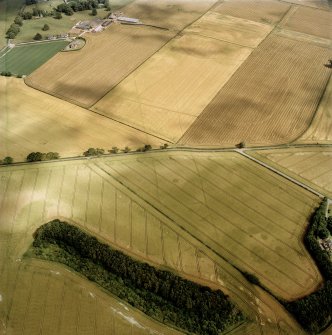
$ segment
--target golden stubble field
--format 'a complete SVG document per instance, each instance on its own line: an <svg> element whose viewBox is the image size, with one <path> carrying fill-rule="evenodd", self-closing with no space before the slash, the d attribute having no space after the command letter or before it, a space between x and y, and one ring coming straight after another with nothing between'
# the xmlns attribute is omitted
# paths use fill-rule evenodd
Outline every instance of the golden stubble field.
<svg viewBox="0 0 332 335"><path fill-rule="evenodd" d="M100 147L106 149L111 149L113 145L122 148L128 146L134 149L146 143L157 146L161 143L159 139L113 121L79 107L26 86L21 79L0 77L0 102L0 159L6 156L11 156L17 161L23 161L30 152L39 151L44 152L52 151L59 152L62 157L80 155L90 147Z"/></svg>
<svg viewBox="0 0 332 335"><path fill-rule="evenodd" d="M332 79L331 76L325 91L324 95L317 110L315 115L308 129L304 133L301 137L296 140L296 143L324 143L326 144L331 143L332 139Z"/></svg>
<svg viewBox="0 0 332 335"><path fill-rule="evenodd" d="M294 4L307 6L315 8L328 9L330 9L329 2L329 0L284 0L284 2L287 2L291 4Z"/></svg>
<svg viewBox="0 0 332 335"><path fill-rule="evenodd" d="M104 160L99 166L124 185L174 221L178 225L217 253L247 271L256 274L267 287L280 296L290 300L314 289L320 280L320 276L301 242L301 237L306 227L308 218L320 199L235 153L213 154L198 154L194 156L182 152L174 155L160 154L133 157L123 157Z"/></svg>
<svg viewBox="0 0 332 335"><path fill-rule="evenodd" d="M319 37L328 39L332 40L332 11L325 10L321 10L302 6L294 7L290 16L282 22L281 26L288 29L311 35L314 35Z"/></svg>
<svg viewBox="0 0 332 335"><path fill-rule="evenodd" d="M48 62L34 72L26 80L26 84L84 107L89 107L95 103L146 60L157 51L187 25L194 21L208 10L217 0L197 1L192 2L177 0L172 2L158 1L154 2L136 1L121 9L128 16L136 17L147 24L163 26L163 22L169 22L166 26L167 30L141 25L129 25L113 24L103 32L94 34L90 33L85 33L86 44L84 48L76 52L68 53L59 53Z"/></svg>
<svg viewBox="0 0 332 335"><path fill-rule="evenodd" d="M293 148L268 150L248 151L248 153L266 162L275 166L279 169L309 185L326 196L332 198L332 148L326 147L308 147L298 148Z"/></svg>
<svg viewBox="0 0 332 335"><path fill-rule="evenodd" d="M289 142L302 134L310 124L330 76L331 70L324 66L330 55L330 50L309 42L299 41L271 33L253 52L209 104L178 142L187 145L219 145L236 144L244 140L247 144L275 144Z"/></svg>
<svg viewBox="0 0 332 335"><path fill-rule="evenodd" d="M111 89L168 41L174 34L169 32L141 26L117 25L113 24L103 32L94 34L90 33L85 34L86 44L83 49L73 52L67 52L59 53L29 76L25 81L28 85L84 107L89 107L96 102Z"/></svg>
<svg viewBox="0 0 332 335"><path fill-rule="evenodd" d="M288 3L275 0L232 0L230 1L222 1L219 5L214 8L214 11L224 15L228 15L245 19L260 22L274 25L278 23L283 17L291 7Z"/></svg>
<svg viewBox="0 0 332 335"><path fill-rule="evenodd" d="M181 219L174 221L172 212L159 206L158 202L152 203L146 193L131 187L133 171L137 169L139 162L154 160L153 166L166 159L168 167L172 165L176 169L180 163L188 162L188 177L194 164L206 163L206 157L188 155L164 153L160 155L136 155L111 159L104 158L87 160L24 165L0 168L0 230L1 234L0 247L0 285L1 299L0 312L3 322L1 326L9 334L27 334L104 334L109 331L113 334L177 334L174 330L163 327L115 299L110 298L96 287L79 276L70 272L63 266L41 261L21 259L32 240L32 234L38 226L57 217L79 225L89 232L134 256L153 264L173 269L186 277L214 287L223 289L251 320L238 329L234 334L253 334L280 335L284 332L302 334L301 329L278 303L261 290L251 285L219 255L220 249L212 250L192 234L183 230ZM300 246L296 235L304 228L300 226L291 228L294 235L294 247L299 249L302 267L293 266L292 271L299 276L292 285L296 288L302 277L307 277L308 283L300 289L311 290L320 279L310 259ZM287 190L301 208L300 215L303 219L316 201L304 193L287 186ZM200 204L199 199L193 199L192 206L206 216L206 232L211 233L208 221L216 216L215 211ZM129 178L120 177L118 169L125 166L128 161L133 169L125 172ZM145 174L162 187L161 181L155 179L154 173L144 166ZM289 249L288 262L281 256L280 262L292 263L293 252ZM174 210L178 211L185 201L174 194L179 204ZM145 183L138 170L135 174L137 183ZM181 172L174 184L186 183ZM252 231L255 242L260 234ZM281 206L279 201L274 205L275 211ZM197 179L191 187L204 181ZM225 207L223 197L220 201L221 208ZM206 201L213 203L206 192ZM238 212L246 211L243 205ZM168 178L174 179L172 171ZM165 203L168 207L168 196ZM277 188L284 187L281 183ZM150 186L145 191L150 192ZM273 240L267 235L267 240Z"/></svg>
<svg viewBox="0 0 332 335"><path fill-rule="evenodd" d="M221 15L213 12L209 12L200 19L184 30L183 34L170 42L111 91L102 99L95 104L92 109L104 115L173 142L178 140L217 93L253 50L265 37L271 31L272 27L268 25Z"/></svg>

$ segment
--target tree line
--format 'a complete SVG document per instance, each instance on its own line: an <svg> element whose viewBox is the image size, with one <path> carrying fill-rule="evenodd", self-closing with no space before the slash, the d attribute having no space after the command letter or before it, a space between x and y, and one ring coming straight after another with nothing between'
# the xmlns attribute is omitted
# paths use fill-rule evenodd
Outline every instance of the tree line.
<svg viewBox="0 0 332 335"><path fill-rule="evenodd" d="M73 15L74 13L75 12L87 10L92 10L92 15L96 15L97 14L96 9L100 6L98 5L103 5L106 9L107 10L111 10L110 4L108 0L78 0L74 1L71 1L67 3L57 5L57 11L60 12L64 13L66 15Z"/></svg>
<svg viewBox="0 0 332 335"><path fill-rule="evenodd" d="M34 256L66 264L119 297L148 315L162 322L182 329L186 331L199 334L216 335L228 328L244 320L243 314L229 299L221 290L214 290L182 278L172 272L158 269L146 263L141 262L132 258L89 235L73 225L58 220L54 220L37 229L34 235L34 240L32 250Z"/></svg>
<svg viewBox="0 0 332 335"><path fill-rule="evenodd" d="M318 238L322 235L322 231L325 237L328 228L332 234L332 220L331 216L328 220L325 216L327 204L327 199L324 200L316 211L315 211L310 220L308 229L305 236L304 241L307 248L317 265L325 280L321 288L309 295L300 299L290 302L285 302L284 305L296 318L306 331L316 334L326 328L332 321L332 266L331 257L326 250L322 250L318 242Z"/></svg>

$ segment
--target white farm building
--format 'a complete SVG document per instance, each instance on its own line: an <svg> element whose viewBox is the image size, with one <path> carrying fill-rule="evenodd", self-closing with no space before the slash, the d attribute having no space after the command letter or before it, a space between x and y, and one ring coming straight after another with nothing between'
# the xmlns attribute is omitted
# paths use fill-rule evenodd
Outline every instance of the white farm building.
<svg viewBox="0 0 332 335"><path fill-rule="evenodd" d="M130 18L122 16L118 16L120 17L117 17L117 21L125 23L134 24L138 24L140 23L139 19L134 18Z"/></svg>

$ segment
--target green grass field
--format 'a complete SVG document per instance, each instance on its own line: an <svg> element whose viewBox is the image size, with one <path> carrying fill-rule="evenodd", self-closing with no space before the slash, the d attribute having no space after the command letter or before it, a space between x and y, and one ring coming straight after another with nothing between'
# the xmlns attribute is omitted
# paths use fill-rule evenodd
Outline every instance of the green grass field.
<svg viewBox="0 0 332 335"><path fill-rule="evenodd" d="M14 48L8 51L4 50L0 55L0 72L4 71L8 71L16 75L28 75L49 59L59 51L63 49L68 43L67 41L53 41L51 42L47 42L14 47Z"/></svg>

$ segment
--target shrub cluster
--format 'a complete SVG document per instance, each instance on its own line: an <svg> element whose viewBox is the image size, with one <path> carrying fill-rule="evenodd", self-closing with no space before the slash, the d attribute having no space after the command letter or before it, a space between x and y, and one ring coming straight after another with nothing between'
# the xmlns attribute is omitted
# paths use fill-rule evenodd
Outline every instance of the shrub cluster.
<svg viewBox="0 0 332 335"><path fill-rule="evenodd" d="M148 144L145 144L144 146L137 149L136 151L139 152L144 152L152 150L152 146Z"/></svg>
<svg viewBox="0 0 332 335"><path fill-rule="evenodd" d="M2 160L0 160L0 164L7 165L12 164L14 160L13 159L12 157L8 156L6 157Z"/></svg>
<svg viewBox="0 0 332 335"><path fill-rule="evenodd" d="M103 155L105 153L104 149L98 148L90 148L82 154L86 157L92 156L96 156Z"/></svg>
<svg viewBox="0 0 332 335"><path fill-rule="evenodd" d="M59 154L56 152L40 153L42 152L31 152L26 158L27 161L30 162L42 161L58 159L59 158Z"/></svg>
<svg viewBox="0 0 332 335"><path fill-rule="evenodd" d="M6 37L9 39L14 39L16 36L20 31L20 25L16 24L17 23L12 23L6 33Z"/></svg>
<svg viewBox="0 0 332 335"><path fill-rule="evenodd" d="M105 5L108 9L109 5L106 4L109 3L105 0L78 0L76 1L72 1L68 3L64 4L61 4L57 6L57 11L65 14L70 16L74 14L74 12L88 10L96 10L100 4Z"/></svg>
<svg viewBox="0 0 332 335"><path fill-rule="evenodd" d="M12 73L9 71L2 71L0 74L1 76L5 76L8 77L12 76Z"/></svg>
<svg viewBox="0 0 332 335"><path fill-rule="evenodd" d="M81 273L89 279L98 283L111 292L148 315L160 321L180 328L192 333L216 335L227 328L244 320L242 313L231 303L226 295L220 290L213 290L209 288L184 279L169 271L159 270L145 263L139 262L101 242L72 225L58 220L54 220L38 228L34 235L33 250L34 254L40 257L64 263Z"/></svg>

